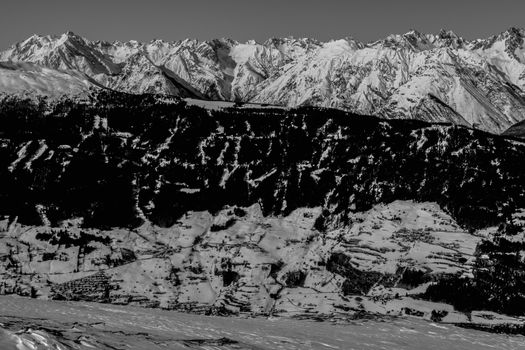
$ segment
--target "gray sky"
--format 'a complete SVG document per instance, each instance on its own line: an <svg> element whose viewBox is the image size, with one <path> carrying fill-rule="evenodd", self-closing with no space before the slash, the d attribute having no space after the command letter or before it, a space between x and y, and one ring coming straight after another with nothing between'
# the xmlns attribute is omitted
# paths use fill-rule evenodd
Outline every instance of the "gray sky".
<svg viewBox="0 0 525 350"><path fill-rule="evenodd" d="M335 39L350 36L362 41L370 41L385 37L388 33L403 33L413 28L423 32L437 32L442 28L450 29L469 39L489 36L503 31L512 26L525 27L525 1L521 0L294 0L140 0L10 0L3 1L0 11L0 50L33 34L59 34L70 30L91 40L131 40L148 41L155 38L167 40L175 40L187 38L208 39L227 37L242 41L252 39L263 41L270 37L294 36L299 37L312 37L321 40Z"/></svg>

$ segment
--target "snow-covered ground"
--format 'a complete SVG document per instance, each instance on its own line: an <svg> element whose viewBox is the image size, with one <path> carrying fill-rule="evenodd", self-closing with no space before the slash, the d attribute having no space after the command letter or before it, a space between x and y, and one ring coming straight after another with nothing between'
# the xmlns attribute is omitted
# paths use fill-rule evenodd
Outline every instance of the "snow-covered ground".
<svg viewBox="0 0 525 350"><path fill-rule="evenodd" d="M281 318L226 318L185 314L169 311L146 309L133 307L86 303L57 302L11 297L0 297L0 350L67 349L131 349L151 350L160 349L248 349L252 350L275 349L297 350L314 349L449 349L525 349L525 337L494 334L465 329L449 325L430 323L416 319L378 319L358 320L338 324Z"/></svg>
<svg viewBox="0 0 525 350"><path fill-rule="evenodd" d="M266 109L279 108L281 109L285 107L280 106L252 103L247 103L237 104L233 102L223 101L212 101L189 98L184 99L189 106L195 106L203 108L210 110L219 110L227 108L234 108L232 107L241 108L247 108Z"/></svg>
<svg viewBox="0 0 525 350"><path fill-rule="evenodd" d="M286 217L263 216L259 205L243 208L227 208L213 215L208 212L188 212L173 227L163 228L147 223L135 230L119 229L104 231L82 229L66 223L62 234L45 227L29 227L0 220L0 294L33 295L41 299L56 298L104 301L119 304L140 305L200 313L204 312L332 318L350 317L365 312L375 315L401 316L417 314L422 319L430 320L435 312L444 313L443 323L512 324L524 322L504 315L484 316L484 311L473 312L470 316L456 310L450 305L422 300L416 297L425 291L433 277L443 274L471 275L475 248L483 235L490 235L491 229L471 234L463 229L435 203L418 203L411 201L395 201L388 204L380 204L365 212L351 214L351 226L336 227L322 234L313 227L320 212L320 208L299 208ZM405 283L403 277L408 270L420 273L422 280ZM73 238L73 244L60 244L60 237L64 234ZM86 247L75 241L81 238L91 242Z"/></svg>

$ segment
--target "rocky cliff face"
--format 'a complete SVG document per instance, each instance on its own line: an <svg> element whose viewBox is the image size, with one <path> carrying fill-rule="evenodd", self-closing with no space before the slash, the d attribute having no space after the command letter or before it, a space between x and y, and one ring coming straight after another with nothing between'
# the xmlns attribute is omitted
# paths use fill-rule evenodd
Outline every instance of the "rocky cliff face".
<svg viewBox="0 0 525 350"><path fill-rule="evenodd" d="M499 133L523 119L525 112L525 92L524 30L512 28L505 32L484 40L467 41L450 32L443 31L436 35L424 35L415 31L400 35L393 35L373 43L361 43L349 38L324 43L309 39L272 39L262 44L253 42L241 43L227 39L208 41L186 40L174 42L155 40L148 43L90 41L72 33L67 33L60 36L34 36L0 53L0 61L30 62L55 69L79 70L103 86L119 91L134 93L159 93L216 100L252 102L292 107L303 106L318 106L344 109L356 113L378 115L388 118L406 118L437 122L453 122Z"/></svg>
<svg viewBox="0 0 525 350"><path fill-rule="evenodd" d="M327 109L252 109L244 107L216 110L197 108L175 99L104 92L87 101L31 102L12 98L1 103L0 214L4 217L0 237L1 291L39 297L129 303L208 313L274 313L347 316L358 313L407 314L454 322L511 320L488 311L511 313L510 303L523 303L520 270L522 226L516 219L525 205L523 157L525 144L460 126L409 121L389 121ZM466 306L447 297L460 284L469 291L481 285L487 292L502 287L499 272L507 270L506 284L516 280L513 298L490 296L499 302L483 304L484 296ZM511 241L515 261L499 262ZM486 262L499 268L486 270Z"/></svg>

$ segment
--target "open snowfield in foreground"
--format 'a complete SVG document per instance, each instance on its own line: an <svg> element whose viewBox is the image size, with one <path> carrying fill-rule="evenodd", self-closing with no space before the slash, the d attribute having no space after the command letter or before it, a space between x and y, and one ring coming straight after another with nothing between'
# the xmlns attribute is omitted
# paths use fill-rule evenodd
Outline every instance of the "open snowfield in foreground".
<svg viewBox="0 0 525 350"><path fill-rule="evenodd" d="M251 319L212 317L186 314L162 310L100 304L46 301L2 296L0 300L0 350L24 349L142 349L146 350L165 349L382 349L525 349L525 337L494 334L459 328L454 326L430 323L416 319L363 320L342 324L276 318L272 319L257 318Z"/></svg>

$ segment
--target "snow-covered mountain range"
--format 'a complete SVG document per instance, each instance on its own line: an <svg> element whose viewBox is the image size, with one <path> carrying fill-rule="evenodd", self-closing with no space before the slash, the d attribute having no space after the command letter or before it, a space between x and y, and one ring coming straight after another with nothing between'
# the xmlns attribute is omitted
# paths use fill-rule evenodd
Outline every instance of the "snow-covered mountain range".
<svg viewBox="0 0 525 350"><path fill-rule="evenodd" d="M402 35L393 35L373 43L363 43L349 38L325 42L310 39L274 38L262 43L251 41L243 43L228 39L207 41L189 40L170 42L155 40L147 43L90 41L71 32L58 36L33 36L0 53L0 61L26 62L58 70L60 74L75 71L89 77L93 84L124 92L137 93L158 93L206 99L251 102L288 106L309 105L344 109L359 113L377 115L387 118L412 118L436 122L450 122L499 133L525 118L525 30L512 28L487 39L468 41L449 31L442 31L436 35L411 31ZM1 68L0 81L8 80L7 73L14 73ZM63 83L76 85L77 73L70 73L74 82ZM56 92L55 83L50 83L50 91ZM47 93L41 87L39 93Z"/></svg>

